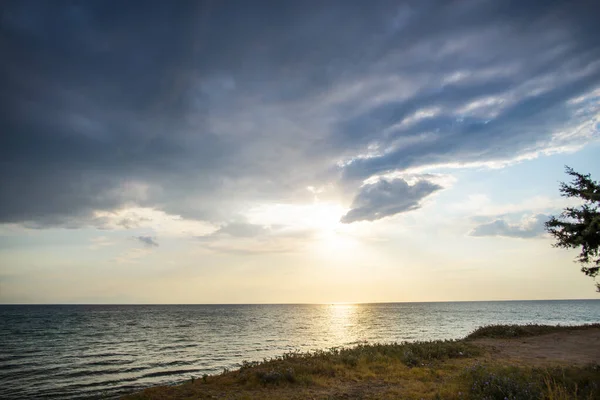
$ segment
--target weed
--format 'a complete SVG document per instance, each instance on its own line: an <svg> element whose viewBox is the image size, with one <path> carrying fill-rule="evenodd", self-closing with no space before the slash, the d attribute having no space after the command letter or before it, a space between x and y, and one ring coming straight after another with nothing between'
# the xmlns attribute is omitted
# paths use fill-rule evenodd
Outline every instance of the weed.
<svg viewBox="0 0 600 400"><path fill-rule="evenodd" d="M558 367L547 369L519 367L499 367L476 365L469 368L462 374L469 389L470 399L495 400L525 400L544 399L555 400L578 399L593 399L600 398L600 389L598 385L600 374L597 366L559 368Z"/></svg>

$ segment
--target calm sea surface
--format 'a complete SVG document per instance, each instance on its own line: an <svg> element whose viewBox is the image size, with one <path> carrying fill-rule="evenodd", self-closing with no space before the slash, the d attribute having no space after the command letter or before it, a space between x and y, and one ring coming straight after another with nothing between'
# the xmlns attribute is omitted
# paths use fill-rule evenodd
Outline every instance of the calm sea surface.
<svg viewBox="0 0 600 400"><path fill-rule="evenodd" d="M243 360L260 360L294 350L312 350L351 345L362 341L383 342L460 338L482 325L504 323L578 324L600 322L600 300L583 300L579 301L533 301L442 303L407 303L340 305L128 305L0 306L0 398L78 398L111 397L153 385L173 383L235 367Z"/></svg>

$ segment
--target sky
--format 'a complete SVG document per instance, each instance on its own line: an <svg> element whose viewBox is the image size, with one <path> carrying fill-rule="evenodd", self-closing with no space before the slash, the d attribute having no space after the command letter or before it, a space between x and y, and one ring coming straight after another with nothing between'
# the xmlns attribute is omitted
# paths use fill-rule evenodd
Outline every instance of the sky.
<svg viewBox="0 0 600 400"><path fill-rule="evenodd" d="M598 298L592 280L581 273L574 259L578 252L555 248L542 223L576 200L559 197L559 182L567 180L565 165L600 179L600 3L596 1L271 1L48 1L8 0L0 6L0 303L319 303Z"/></svg>

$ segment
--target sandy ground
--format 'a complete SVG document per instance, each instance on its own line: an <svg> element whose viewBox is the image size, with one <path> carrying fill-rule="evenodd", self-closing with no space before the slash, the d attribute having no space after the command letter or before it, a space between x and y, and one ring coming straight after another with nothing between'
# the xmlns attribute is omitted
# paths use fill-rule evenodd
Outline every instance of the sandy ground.
<svg viewBox="0 0 600 400"><path fill-rule="evenodd" d="M523 338L509 339L475 339L472 343L488 348L492 359L496 361L505 361L517 365L545 366L558 364L571 365L583 365L591 363L600 363L600 328L575 331L570 331Z"/></svg>

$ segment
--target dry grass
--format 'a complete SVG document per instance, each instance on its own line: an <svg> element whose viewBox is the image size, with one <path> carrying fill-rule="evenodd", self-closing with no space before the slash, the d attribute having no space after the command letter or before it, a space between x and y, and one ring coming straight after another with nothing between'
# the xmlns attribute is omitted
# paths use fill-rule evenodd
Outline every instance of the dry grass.
<svg viewBox="0 0 600 400"><path fill-rule="evenodd" d="M244 362L240 369L198 379L180 385L156 387L124 397L124 399L315 399L545 399L551 400L600 398L600 370L598 366L539 368L523 366L513 366L495 363L484 348L479 347L468 340L388 344L365 344L350 348L340 348L310 353L289 353L277 358L260 362ZM582 329L581 327L559 327L563 331ZM497 334L503 329L495 326L491 334ZM504 332L512 332L513 327L506 327ZM590 328L598 330L600 326Z"/></svg>

